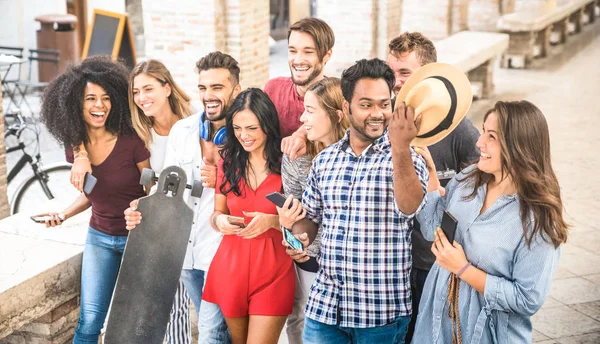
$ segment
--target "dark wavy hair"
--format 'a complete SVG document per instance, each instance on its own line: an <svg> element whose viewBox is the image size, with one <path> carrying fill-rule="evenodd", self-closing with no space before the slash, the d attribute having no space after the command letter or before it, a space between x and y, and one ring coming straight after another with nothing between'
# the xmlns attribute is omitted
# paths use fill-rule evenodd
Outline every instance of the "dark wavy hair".
<svg viewBox="0 0 600 344"><path fill-rule="evenodd" d="M53 136L66 147L71 148L90 141L85 122L83 118L83 103L85 88L88 82L101 86L110 97L111 105L110 113L105 123L106 131L116 135L129 135L133 133L131 117L128 101L128 72L125 66L118 62L113 62L109 56L94 56L86 59L77 65L70 66L47 86L42 97L41 119Z"/></svg>
<svg viewBox="0 0 600 344"><path fill-rule="evenodd" d="M529 247L537 234L555 247L566 242L569 227L564 218L560 187L551 163L550 136L546 120L542 112L533 104L527 101L520 101L508 102L499 101L485 114L484 121L494 112L498 118L497 131L501 148L501 156L502 178L510 177L516 187L520 203L520 211L525 241ZM479 188L490 181L493 176L476 168L458 181L473 187L473 191L466 199L474 199Z"/></svg>
<svg viewBox="0 0 600 344"><path fill-rule="evenodd" d="M238 112L245 110L249 110L253 112L258 119L261 130L266 134L266 144L264 150L264 155L267 161L268 170L272 173L281 174L281 157L282 159L280 126L276 108L268 96L261 90L257 88L248 88L240 93L234 100L232 104L226 113L226 142L219 153L223 161L224 180L220 186L221 193L225 195L232 191L236 196L241 196L240 181L246 180L248 164L249 154L242 146L235 136L233 125L233 119Z"/></svg>
<svg viewBox="0 0 600 344"><path fill-rule="evenodd" d="M395 80L395 76L393 70L383 61L377 58L369 59L362 59L358 61L353 65L343 71L341 79L341 88L344 99L349 103L351 102L357 82L363 78L376 79L383 79L388 86L391 94Z"/></svg>

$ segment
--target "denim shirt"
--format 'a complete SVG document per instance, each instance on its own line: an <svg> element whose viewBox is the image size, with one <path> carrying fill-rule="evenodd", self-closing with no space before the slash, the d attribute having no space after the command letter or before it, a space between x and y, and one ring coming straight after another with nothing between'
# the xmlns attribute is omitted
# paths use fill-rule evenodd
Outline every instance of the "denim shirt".
<svg viewBox="0 0 600 344"><path fill-rule="evenodd" d="M517 195L503 195L489 208L480 215L487 189L486 184L479 188L474 199L463 199L474 189L467 180L458 184L457 180L465 176L461 173L447 185L445 197L441 197L438 191L428 193L426 204L417 217L424 235L429 241L434 239L434 231L440 224L444 210L448 210L458 221L455 240L463 246L468 262L487 273L484 296L464 281L460 280L458 306L463 343L491 343L508 344L532 342L532 329L531 316L538 311L546 299L561 251L536 234L529 247L525 241L520 213L519 199ZM421 300L413 343L452 343L452 321L448 316L448 304L447 297L450 272L436 263L428 275ZM475 168L471 166L462 173L467 173Z"/></svg>

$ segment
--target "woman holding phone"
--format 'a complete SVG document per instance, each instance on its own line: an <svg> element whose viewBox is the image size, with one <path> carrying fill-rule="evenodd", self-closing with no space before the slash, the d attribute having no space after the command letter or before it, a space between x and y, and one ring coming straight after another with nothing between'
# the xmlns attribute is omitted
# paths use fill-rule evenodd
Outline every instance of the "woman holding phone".
<svg viewBox="0 0 600 344"><path fill-rule="evenodd" d="M189 105L190 98L175 82L166 66L158 60L150 59L136 65L129 76L128 99L133 127L151 154L149 161L151 169L158 175L162 171L169 132L175 123L181 119L191 115L191 109ZM189 298L181 281L175 299L166 333L166 343L171 344L189 344L192 340L189 313ZM73 163L72 172L91 170L91 165L89 159L81 158ZM78 154L85 156L86 149L83 145Z"/></svg>
<svg viewBox="0 0 600 344"><path fill-rule="evenodd" d="M483 133L476 144L482 154L478 163L467 168L447 184L444 197L440 193L436 174L431 174L425 207L417 216L424 236L429 240L435 240L431 249L437 260L427 278L412 343L530 343L532 339L531 316L537 312L545 301L560 254L560 246L567 241L568 227L564 219L559 185L551 164L549 130L544 116L536 106L526 101L513 102L498 102L484 117ZM454 242L450 242L439 228L445 210L454 216L458 222Z"/></svg>
<svg viewBox="0 0 600 344"><path fill-rule="evenodd" d="M281 169L281 135L279 131L279 121L275 107L267 95L260 89L250 88L238 94L226 114L226 142L220 153L222 160L219 165L215 198L215 210L210 219L212 226L221 232L224 236L208 271L203 300L219 304L231 334L233 343L269 343L276 344L287 317L292 311L295 286L293 265L281 244L282 238L276 207L265 196L282 190Z"/></svg>
<svg viewBox="0 0 600 344"><path fill-rule="evenodd" d="M289 228L297 221L304 217L304 212L300 202L306 183L312 160L319 152L342 138L349 126L349 120L342 112L343 97L339 78L330 77L323 79L309 88L304 96L304 104L305 110L300 119L305 127L309 142L307 146L307 154L296 159L292 162L287 155L283 155L282 170L283 189L288 198L282 208L278 208L281 225L285 228ZM304 312L310 288L316 277L319 267L317 260L320 250L320 228L313 243L304 250L296 250L289 248L287 252L295 259L296 281L296 289L293 313L288 317L286 330L289 344L302 344L302 334L304 326ZM299 237L305 246L307 239L304 235Z"/></svg>
<svg viewBox="0 0 600 344"><path fill-rule="evenodd" d="M46 221L46 226L55 226L90 207L92 212L83 254L81 278L81 301L79 321L72 343L97 343L107 314L128 234L122 214L131 201L145 195L145 191L139 183L142 168L149 168L149 152L133 130L127 96L128 73L125 67L107 57L96 56L85 59L81 64L70 67L47 86L42 101L41 118L52 135L66 147L74 147L83 141L97 184L90 194L83 193L68 207L61 212L47 213L53 219ZM78 158L67 148L67 161L72 162Z"/></svg>

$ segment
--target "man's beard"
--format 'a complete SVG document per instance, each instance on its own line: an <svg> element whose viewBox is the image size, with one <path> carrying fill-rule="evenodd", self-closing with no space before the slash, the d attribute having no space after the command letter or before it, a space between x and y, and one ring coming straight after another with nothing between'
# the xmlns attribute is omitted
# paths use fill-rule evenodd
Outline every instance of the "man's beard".
<svg viewBox="0 0 600 344"><path fill-rule="evenodd" d="M322 63L318 63L313 67L313 71L308 77L305 81L300 81L294 78L293 68L295 67L291 66L290 65L290 70L293 83L297 86L301 86L302 87L308 85L316 78L320 75L323 69L323 65Z"/></svg>
<svg viewBox="0 0 600 344"><path fill-rule="evenodd" d="M377 139L383 135L383 133L387 127L388 126L388 122L385 117L382 119L383 123L383 127L382 134L375 136L369 135L367 132L367 122L372 122L373 120L369 120L368 118L363 121L362 126L359 126L358 122L354 119L350 110L348 108L348 112L349 116L348 117L351 125L357 133L358 133L366 139L373 141Z"/></svg>

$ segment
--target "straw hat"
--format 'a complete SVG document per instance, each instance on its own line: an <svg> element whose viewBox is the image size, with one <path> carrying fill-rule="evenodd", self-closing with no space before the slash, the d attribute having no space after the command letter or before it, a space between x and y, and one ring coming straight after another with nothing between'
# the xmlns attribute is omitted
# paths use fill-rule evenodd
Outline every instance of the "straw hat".
<svg viewBox="0 0 600 344"><path fill-rule="evenodd" d="M407 79L396 98L395 104L396 108L400 102L404 102L415 109L415 118L421 114L421 121L417 136L410 144L414 146L428 146L440 141L454 130L467 113L472 103L472 92L471 85L466 75L454 66L443 63L431 63L420 68Z"/></svg>

